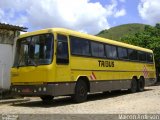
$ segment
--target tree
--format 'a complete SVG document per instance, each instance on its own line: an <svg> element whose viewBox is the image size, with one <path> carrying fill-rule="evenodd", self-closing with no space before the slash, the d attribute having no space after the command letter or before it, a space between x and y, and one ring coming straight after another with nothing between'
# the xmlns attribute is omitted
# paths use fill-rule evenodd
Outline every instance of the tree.
<svg viewBox="0 0 160 120"><path fill-rule="evenodd" d="M132 35L127 35L123 37L122 37L120 41L131 44L139 46L146 48L152 49L154 53L156 65L158 67L160 67L160 62L159 64L160 56L160 23L157 23L154 27L152 26L146 25L143 32L139 32Z"/></svg>

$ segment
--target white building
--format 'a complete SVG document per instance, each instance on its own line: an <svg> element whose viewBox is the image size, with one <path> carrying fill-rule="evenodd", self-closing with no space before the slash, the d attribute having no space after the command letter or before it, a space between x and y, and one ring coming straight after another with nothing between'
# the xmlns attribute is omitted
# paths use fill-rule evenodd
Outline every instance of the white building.
<svg viewBox="0 0 160 120"><path fill-rule="evenodd" d="M25 32L27 28L16 26L11 25L7 24L0 23L0 90L6 90L10 88L10 68L12 67L14 60L14 56L15 50L16 40L20 33L20 31L24 31Z"/></svg>

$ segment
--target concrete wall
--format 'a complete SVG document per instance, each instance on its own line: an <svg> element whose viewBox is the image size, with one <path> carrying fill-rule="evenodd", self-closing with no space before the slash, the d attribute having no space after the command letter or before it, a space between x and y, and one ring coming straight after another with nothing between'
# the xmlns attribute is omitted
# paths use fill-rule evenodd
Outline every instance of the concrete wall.
<svg viewBox="0 0 160 120"><path fill-rule="evenodd" d="M7 44L0 44L0 89L9 89L10 87L10 68L12 67L13 63L13 45Z"/></svg>
<svg viewBox="0 0 160 120"><path fill-rule="evenodd" d="M14 31L10 30L0 29L0 90L3 89L9 89L10 87L10 69L13 65L15 53L16 39L19 34L19 32L18 31Z"/></svg>

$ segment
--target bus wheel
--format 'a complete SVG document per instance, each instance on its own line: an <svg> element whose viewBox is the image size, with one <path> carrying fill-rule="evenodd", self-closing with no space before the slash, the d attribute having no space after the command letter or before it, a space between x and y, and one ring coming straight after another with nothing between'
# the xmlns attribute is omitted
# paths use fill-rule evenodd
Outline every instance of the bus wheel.
<svg viewBox="0 0 160 120"><path fill-rule="evenodd" d="M133 78L131 84L130 92L133 93L135 93L137 90L137 82L136 78Z"/></svg>
<svg viewBox="0 0 160 120"><path fill-rule="evenodd" d="M88 90L87 92L87 86L85 82L81 80L79 80L76 84L75 90L75 94L73 96L73 100L77 103L84 102L87 98L87 94Z"/></svg>
<svg viewBox="0 0 160 120"><path fill-rule="evenodd" d="M52 101L54 97L49 95L45 95L47 96L43 96L39 97L41 98L43 102L48 102Z"/></svg>
<svg viewBox="0 0 160 120"><path fill-rule="evenodd" d="M138 83L137 87L138 85L137 90L139 92L145 91L144 90L144 85L145 87L144 78L143 77L139 77L141 78L139 79L137 85Z"/></svg>

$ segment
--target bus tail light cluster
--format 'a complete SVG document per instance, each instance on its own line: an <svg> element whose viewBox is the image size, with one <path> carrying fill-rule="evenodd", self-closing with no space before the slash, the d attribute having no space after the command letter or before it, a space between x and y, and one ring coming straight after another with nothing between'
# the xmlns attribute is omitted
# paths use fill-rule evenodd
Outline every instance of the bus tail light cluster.
<svg viewBox="0 0 160 120"><path fill-rule="evenodd" d="M47 90L47 88L45 87L31 88L30 90L29 88L23 89L19 89L15 87L10 89L12 90L10 91L15 92L19 92L17 93L24 92L28 93L27 92L29 93L30 92L38 93L36 92L46 92Z"/></svg>
<svg viewBox="0 0 160 120"><path fill-rule="evenodd" d="M43 91L46 92L47 88L46 90L46 87L43 87Z"/></svg>
<svg viewBox="0 0 160 120"><path fill-rule="evenodd" d="M39 92L43 92L41 91L46 92L47 88L46 90L46 87L39 87L38 90Z"/></svg>

